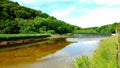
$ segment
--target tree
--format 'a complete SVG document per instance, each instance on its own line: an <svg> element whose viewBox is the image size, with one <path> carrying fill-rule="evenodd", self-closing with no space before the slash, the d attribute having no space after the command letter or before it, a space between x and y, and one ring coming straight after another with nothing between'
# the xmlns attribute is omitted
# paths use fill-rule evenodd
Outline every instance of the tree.
<svg viewBox="0 0 120 68"><path fill-rule="evenodd" d="M59 34L71 32L74 30L79 29L79 27L69 24L66 23L66 22L59 20L58 20L54 17L42 12L43 11L38 11L33 9L22 6L20 6L17 2L13 2L8 0L0 0L0 10L1 8L0 15L0 33L10 33L8 34L15 33L61 33Z"/></svg>

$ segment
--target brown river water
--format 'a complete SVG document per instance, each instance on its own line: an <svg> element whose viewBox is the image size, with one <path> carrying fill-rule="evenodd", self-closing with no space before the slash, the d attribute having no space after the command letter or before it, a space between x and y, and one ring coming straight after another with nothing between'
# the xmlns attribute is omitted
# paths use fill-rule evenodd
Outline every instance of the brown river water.
<svg viewBox="0 0 120 68"><path fill-rule="evenodd" d="M78 38L58 38L54 39L50 39L39 42L34 43L30 44L20 45L24 47L21 48L14 47L11 48L13 50L4 51L0 51L0 68L74 68L74 61L76 57L81 56L86 56L91 57L92 53L93 55L95 51L98 46L99 43L101 39L105 39L103 38L86 38L82 39ZM9 48L5 48L8 49L9 49ZM27 47L28 46L30 47Z"/></svg>

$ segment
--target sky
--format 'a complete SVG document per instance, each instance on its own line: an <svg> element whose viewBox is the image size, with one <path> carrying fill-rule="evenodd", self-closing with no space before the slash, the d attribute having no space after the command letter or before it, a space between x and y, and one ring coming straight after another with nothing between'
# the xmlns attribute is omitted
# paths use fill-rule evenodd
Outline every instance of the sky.
<svg viewBox="0 0 120 68"><path fill-rule="evenodd" d="M18 2L20 5L32 8L38 10L40 10L45 13L50 14L48 15L53 16L60 20L62 20L68 23L79 26L84 28L88 27L103 26L101 25L111 24L115 22L120 22L120 0L13 0L11 1Z"/></svg>

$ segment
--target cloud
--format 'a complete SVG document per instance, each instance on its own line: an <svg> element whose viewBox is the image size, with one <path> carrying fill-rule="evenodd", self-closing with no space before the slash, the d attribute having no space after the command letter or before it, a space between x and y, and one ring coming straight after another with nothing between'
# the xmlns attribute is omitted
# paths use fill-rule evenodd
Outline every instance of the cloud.
<svg viewBox="0 0 120 68"><path fill-rule="evenodd" d="M51 13L51 16L54 16L58 18L62 18L66 16L67 16L72 13L72 10L73 12L76 8L76 6L73 6L65 9L59 10L61 9L55 10Z"/></svg>
<svg viewBox="0 0 120 68"><path fill-rule="evenodd" d="M80 2L87 3L88 4L92 4L92 1L90 0L80 0Z"/></svg>
<svg viewBox="0 0 120 68"><path fill-rule="evenodd" d="M64 18L63 20L72 24L77 25L83 27L88 27L99 26L108 24L116 22L119 22L120 20L120 16L119 11L120 13L120 8L97 8L95 9L91 9L90 11L90 9L86 11L87 13L87 14L83 16L79 16L75 18L68 18L70 19L66 18L67 19Z"/></svg>
<svg viewBox="0 0 120 68"><path fill-rule="evenodd" d="M93 2L95 2L96 4L100 4L113 5L119 5L120 4L120 0L93 0Z"/></svg>
<svg viewBox="0 0 120 68"><path fill-rule="evenodd" d="M87 4L92 3L100 4L109 5L120 5L120 0L80 0L80 2L89 3Z"/></svg>

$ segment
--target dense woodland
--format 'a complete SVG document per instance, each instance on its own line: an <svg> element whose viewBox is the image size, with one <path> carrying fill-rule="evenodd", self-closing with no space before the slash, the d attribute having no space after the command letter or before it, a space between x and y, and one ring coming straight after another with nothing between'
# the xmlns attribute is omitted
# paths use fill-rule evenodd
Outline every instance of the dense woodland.
<svg viewBox="0 0 120 68"><path fill-rule="evenodd" d="M38 11L33 9L22 6L20 6L17 2L13 2L8 0L0 0L0 34L16 34L21 33L23 34L28 33L26 34L31 33L31 34L38 33L42 33L40 34L49 33L53 34L56 33L60 34L65 33L70 33L74 31L75 30L77 30L81 28L73 25L72 25L60 20L57 20L57 19L53 17L48 15L48 14L41 12L43 11Z"/></svg>
<svg viewBox="0 0 120 68"><path fill-rule="evenodd" d="M74 32L75 33L93 33L104 34L108 34L115 33L116 26L117 28L119 24L120 26L120 22L118 23L117 23L106 25L99 27L83 28L73 25L67 23L63 21L59 20L52 16L49 16L48 14L41 12L43 11L38 11L33 9L22 6L20 6L17 2L13 2L8 0L0 0L0 34L27 34L25 33L29 34L33 34L38 33L43 34L48 33L53 34L58 33L56 34L70 33ZM78 23L80 23L79 21Z"/></svg>

